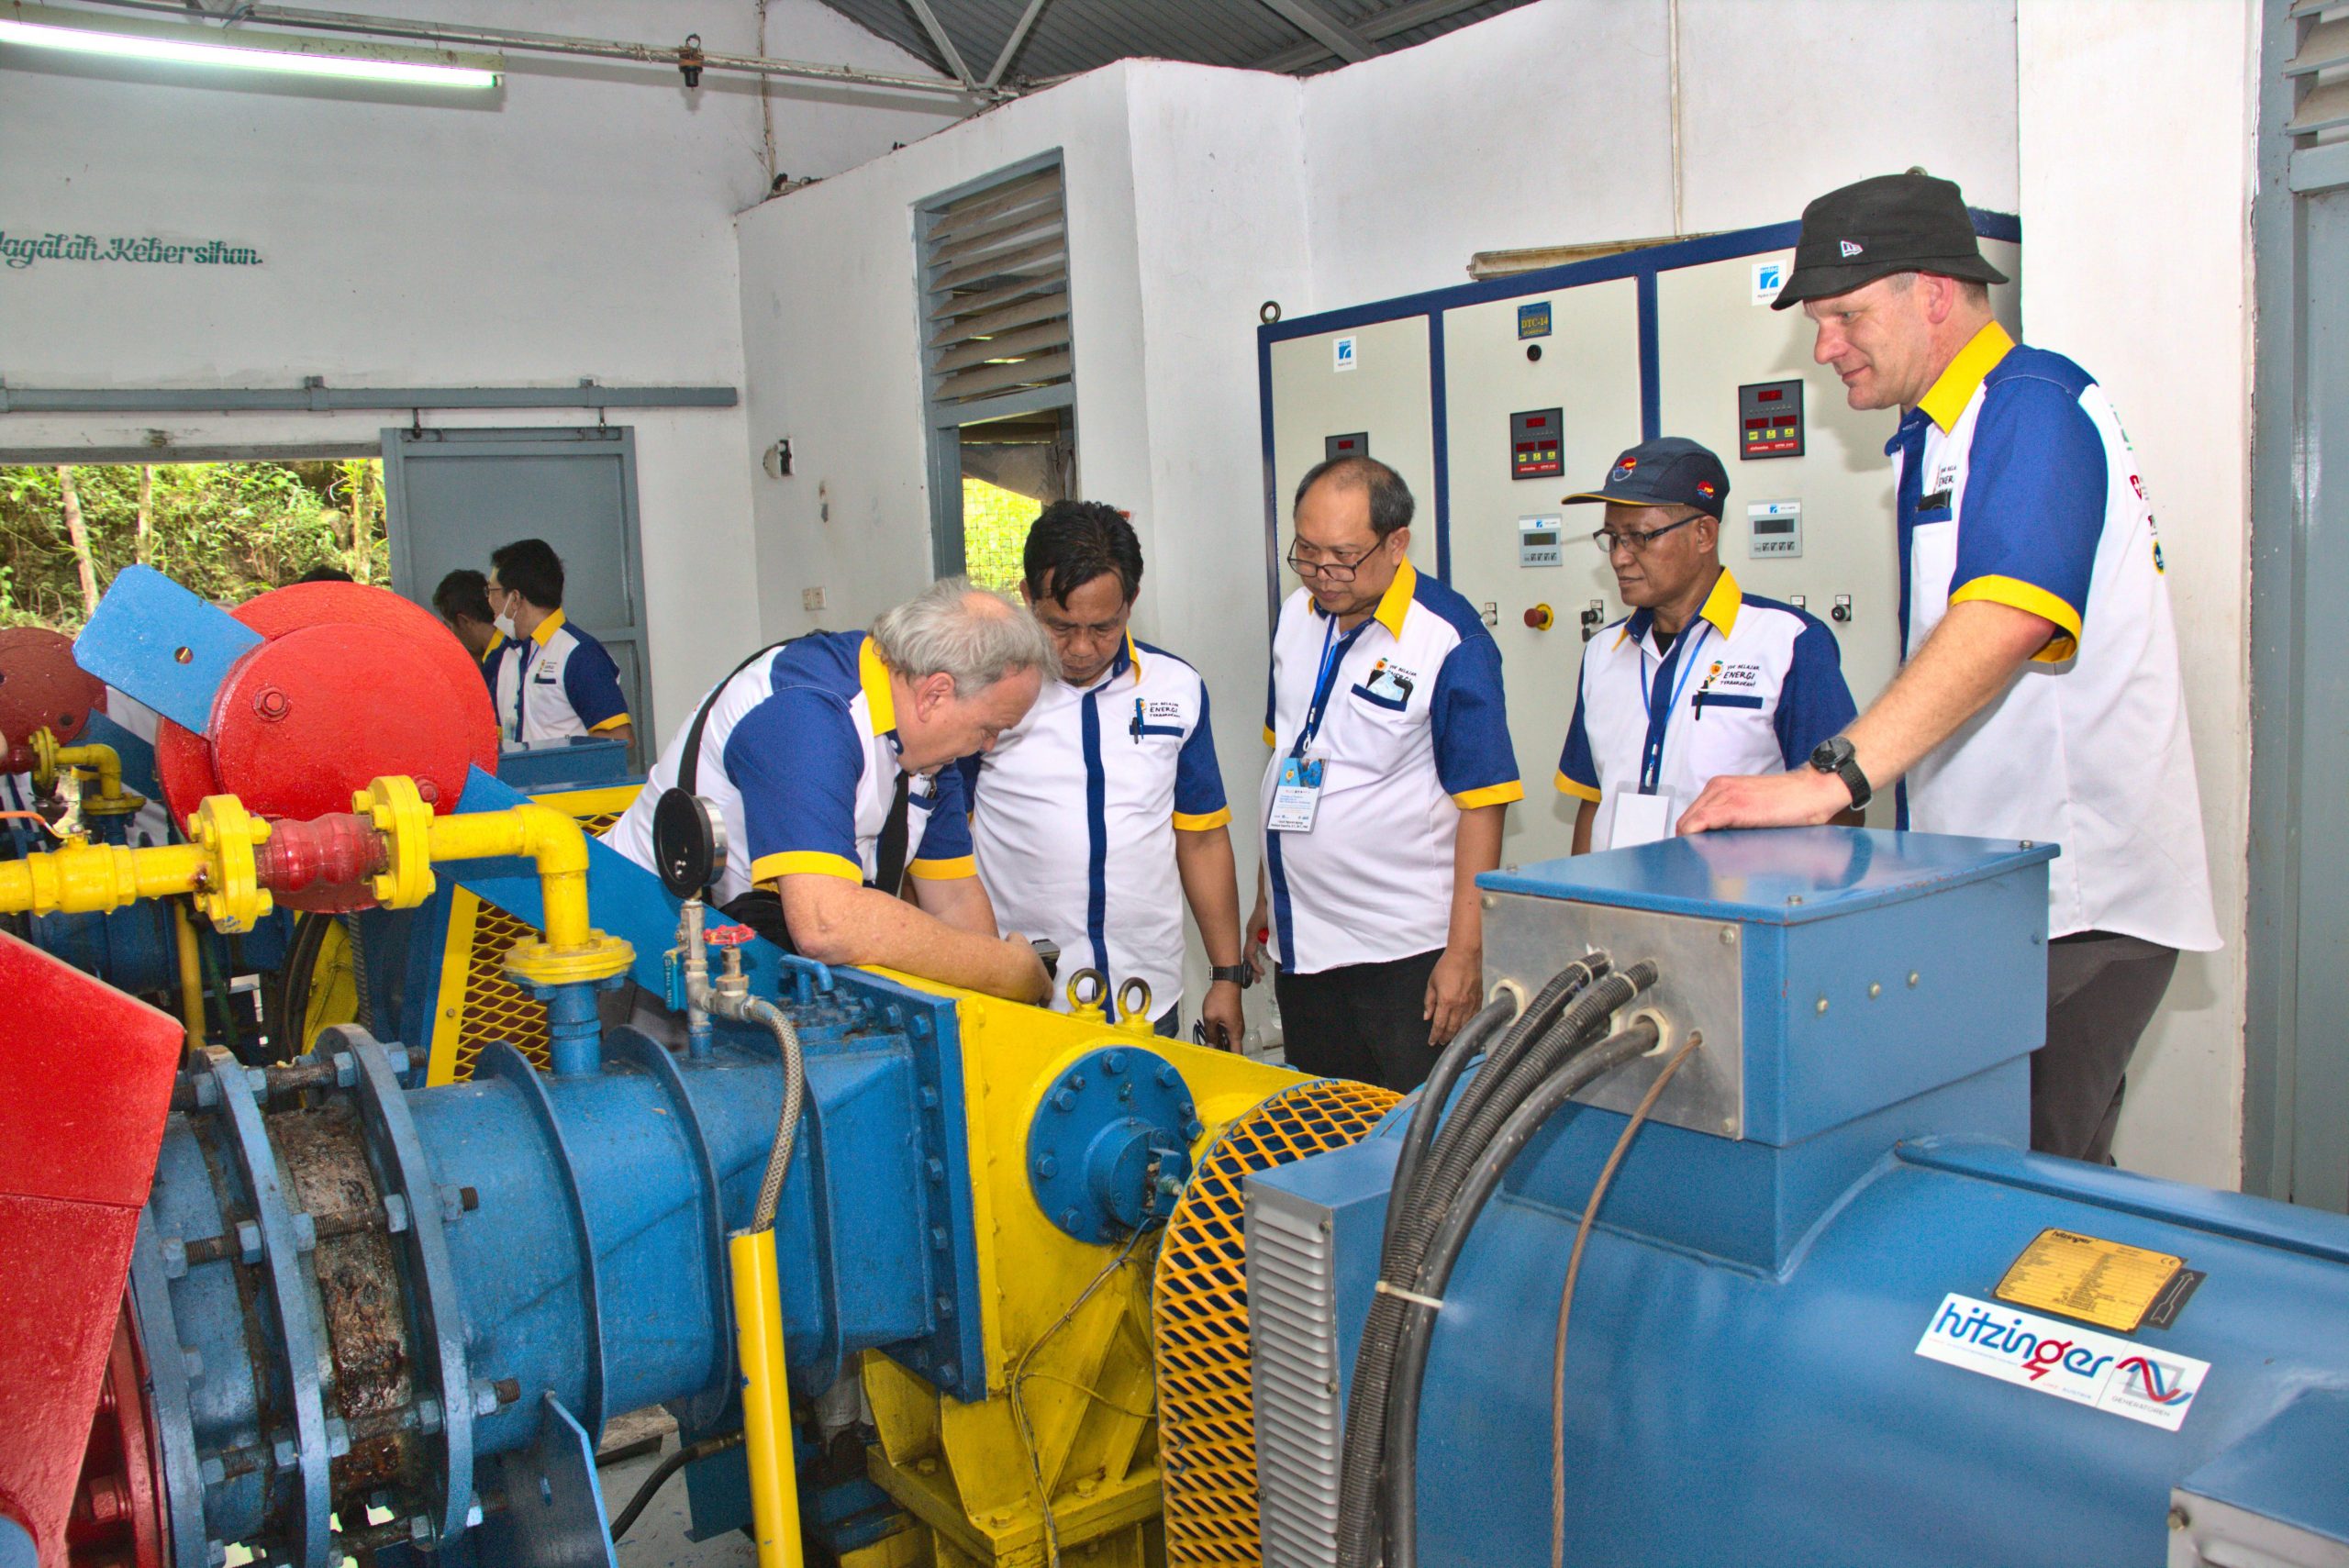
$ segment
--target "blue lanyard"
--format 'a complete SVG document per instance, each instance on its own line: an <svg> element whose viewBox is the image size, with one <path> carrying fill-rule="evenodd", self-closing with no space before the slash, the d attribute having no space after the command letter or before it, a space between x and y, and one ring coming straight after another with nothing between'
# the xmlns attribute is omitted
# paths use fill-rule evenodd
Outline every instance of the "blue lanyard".
<svg viewBox="0 0 2349 1568"><path fill-rule="evenodd" d="M1330 617L1328 620L1319 669L1305 722L1292 747L1291 757L1301 758L1321 727L1334 685L1336 675L1344 657L1370 623L1366 619L1341 641L1334 639L1338 617Z"/></svg>
<svg viewBox="0 0 2349 1568"><path fill-rule="evenodd" d="M1652 683L1648 676L1644 646L1640 650L1643 708L1649 720L1647 746L1643 756L1639 794L1656 794L1665 738L1699 651L1709 634L1710 623L1699 620L1696 636L1691 639L1685 631L1676 651L1680 660L1676 680L1660 725L1653 709Z"/></svg>

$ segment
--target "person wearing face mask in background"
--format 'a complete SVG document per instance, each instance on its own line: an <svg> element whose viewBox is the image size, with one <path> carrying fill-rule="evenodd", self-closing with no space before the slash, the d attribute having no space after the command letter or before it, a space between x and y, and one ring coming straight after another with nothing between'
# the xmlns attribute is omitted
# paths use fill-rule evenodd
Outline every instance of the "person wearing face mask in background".
<svg viewBox="0 0 2349 1568"><path fill-rule="evenodd" d="M1159 1034L1178 1034L1185 950L1182 906L1188 902L1210 965L1210 984L1198 1009L1201 1040L1219 1049L1237 1049L1243 1028L1240 991L1245 983L1229 809L1209 730L1208 690L1197 670L1176 656L1134 639L1127 629L1144 567L1136 530L1118 510L1102 503L1060 500L1045 507L1025 541L1021 596L1052 641L1062 667L1025 717L989 751L963 762L980 873L1002 923L1055 941L1065 976L1088 966L1103 975L1110 998L1136 977L1147 984ZM1052 1005L1069 1006L1063 986Z"/></svg>
<svg viewBox="0 0 2349 1568"><path fill-rule="evenodd" d="M634 731L615 662L597 639L569 623L562 608L565 575L560 557L542 540L530 539L511 542L494 551L484 591L498 632L516 645L497 662L494 695L503 740L511 744L599 733L632 744Z"/></svg>

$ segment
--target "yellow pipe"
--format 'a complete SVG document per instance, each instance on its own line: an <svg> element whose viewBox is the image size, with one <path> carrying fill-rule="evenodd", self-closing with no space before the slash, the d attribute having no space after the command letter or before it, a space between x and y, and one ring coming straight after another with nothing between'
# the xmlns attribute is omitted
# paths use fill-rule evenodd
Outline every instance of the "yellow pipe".
<svg viewBox="0 0 2349 1568"><path fill-rule="evenodd" d="M187 1035L187 1050L193 1055L202 1052L205 1046L206 1029L198 939L184 905L173 905L173 917L183 1011Z"/></svg>
<svg viewBox="0 0 2349 1568"><path fill-rule="evenodd" d="M556 951L584 948L594 940L587 896L588 851L584 833L576 820L550 807L530 803L494 812L434 817L430 823L428 857L433 862L523 855L531 858L540 882L546 944Z"/></svg>
<svg viewBox="0 0 2349 1568"><path fill-rule="evenodd" d="M87 742L72 746L41 745L36 742L35 784L44 791L52 784L59 769L82 766L96 772L99 799L113 800L122 797L121 764L115 748L104 743Z"/></svg>
<svg viewBox="0 0 2349 1568"><path fill-rule="evenodd" d="M802 1558L799 1513L789 1419L789 1401L776 1251L772 1231L743 1231L730 1237L729 1247L743 1391L744 1427L759 1568L800 1568Z"/></svg>
<svg viewBox="0 0 2349 1568"><path fill-rule="evenodd" d="M74 841L51 851L0 863L0 913L106 913L136 900L195 892L205 878L211 854L201 845L185 844L134 848Z"/></svg>

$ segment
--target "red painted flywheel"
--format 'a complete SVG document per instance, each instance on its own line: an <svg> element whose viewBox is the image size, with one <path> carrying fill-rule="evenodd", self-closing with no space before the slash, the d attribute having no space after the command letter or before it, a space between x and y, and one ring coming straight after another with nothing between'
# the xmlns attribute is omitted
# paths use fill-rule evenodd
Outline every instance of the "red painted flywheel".
<svg viewBox="0 0 2349 1568"><path fill-rule="evenodd" d="M102 705L104 685L75 664L71 639L44 628L0 628L0 750L6 753L0 771L20 773L32 767L32 755L26 740L37 729L47 728L61 743L71 744L83 734L91 712Z"/></svg>

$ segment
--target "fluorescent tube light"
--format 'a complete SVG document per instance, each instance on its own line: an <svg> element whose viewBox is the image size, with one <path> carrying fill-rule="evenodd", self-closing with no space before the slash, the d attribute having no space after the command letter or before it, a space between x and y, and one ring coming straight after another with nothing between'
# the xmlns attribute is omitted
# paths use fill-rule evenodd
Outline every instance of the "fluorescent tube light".
<svg viewBox="0 0 2349 1568"><path fill-rule="evenodd" d="M47 10L39 23L0 18L0 45L250 71L417 85L477 89L495 87L499 80L497 57L369 46L363 53L349 52L353 47L338 41L243 33L176 29L171 34L122 28L115 19ZM47 18L66 17L100 23L100 27L65 26ZM9 6L20 17L35 7ZM235 43L212 41L223 38L242 40Z"/></svg>

